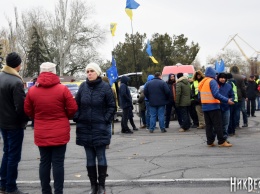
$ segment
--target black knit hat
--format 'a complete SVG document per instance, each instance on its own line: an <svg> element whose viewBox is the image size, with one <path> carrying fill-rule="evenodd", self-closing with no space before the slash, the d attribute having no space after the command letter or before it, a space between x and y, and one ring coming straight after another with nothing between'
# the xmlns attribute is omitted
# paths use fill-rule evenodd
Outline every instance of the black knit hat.
<svg viewBox="0 0 260 194"><path fill-rule="evenodd" d="M183 76L183 73L178 73L177 76L178 79Z"/></svg>
<svg viewBox="0 0 260 194"><path fill-rule="evenodd" d="M22 62L21 57L15 52L11 52L13 53L9 53L6 58L6 64L10 67L14 68L18 67L21 63Z"/></svg>

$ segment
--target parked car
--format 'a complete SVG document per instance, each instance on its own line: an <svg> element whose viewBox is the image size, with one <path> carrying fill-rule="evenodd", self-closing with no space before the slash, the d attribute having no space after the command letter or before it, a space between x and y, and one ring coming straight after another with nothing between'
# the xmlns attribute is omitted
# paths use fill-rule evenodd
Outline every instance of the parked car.
<svg viewBox="0 0 260 194"><path fill-rule="evenodd" d="M77 84L70 83L72 84L65 84L63 85L67 86L74 98L75 98L76 95L78 91L79 87Z"/></svg>
<svg viewBox="0 0 260 194"><path fill-rule="evenodd" d="M138 91L135 87L129 86L128 87L130 91L133 103L134 104L136 104L138 100L138 94L139 96Z"/></svg>

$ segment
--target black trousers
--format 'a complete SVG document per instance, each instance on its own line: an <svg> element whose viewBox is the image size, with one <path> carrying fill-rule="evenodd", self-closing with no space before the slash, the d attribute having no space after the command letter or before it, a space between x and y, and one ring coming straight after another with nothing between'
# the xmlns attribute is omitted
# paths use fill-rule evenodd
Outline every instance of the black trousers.
<svg viewBox="0 0 260 194"><path fill-rule="evenodd" d="M255 108L256 104L255 99L248 99L247 104L247 115L249 115L249 117L251 112L251 116L256 115L255 114Z"/></svg>
<svg viewBox="0 0 260 194"><path fill-rule="evenodd" d="M39 147L40 155L40 157L41 155L39 172L42 190L42 194L52 194L52 190L50 184L51 176L50 178L51 172L51 165L53 169L54 186L55 194L63 194L64 174L64 162L66 149L66 145L67 144L59 146L55 146Z"/></svg>
<svg viewBox="0 0 260 194"><path fill-rule="evenodd" d="M220 109L216 109L218 110L204 111L204 115L206 127L206 131L207 143L208 145L212 144L215 140L215 137L217 134L218 144L223 144L225 141L225 139L223 135L222 122L222 118Z"/></svg>
<svg viewBox="0 0 260 194"><path fill-rule="evenodd" d="M132 107L128 107L124 109L123 110L123 115L121 121L121 129L122 131L126 131L130 130L128 126L128 122L130 111L132 111Z"/></svg>

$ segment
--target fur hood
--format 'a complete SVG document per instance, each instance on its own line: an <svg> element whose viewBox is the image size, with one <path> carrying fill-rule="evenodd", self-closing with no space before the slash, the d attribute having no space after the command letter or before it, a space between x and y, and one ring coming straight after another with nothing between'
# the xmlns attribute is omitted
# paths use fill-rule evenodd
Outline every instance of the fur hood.
<svg viewBox="0 0 260 194"><path fill-rule="evenodd" d="M230 67L230 73L235 74L239 74L240 70L239 70L238 66L234 65L235 66Z"/></svg>
<svg viewBox="0 0 260 194"><path fill-rule="evenodd" d="M198 71L197 70L193 76L193 81L197 80L197 76L198 74L201 75L201 79L202 79L206 76L199 70Z"/></svg>
<svg viewBox="0 0 260 194"><path fill-rule="evenodd" d="M23 79L15 69L10 67L6 65L4 65L2 70L1 71L6 73L9 74L14 75L18 77L22 80L23 83L25 83Z"/></svg>

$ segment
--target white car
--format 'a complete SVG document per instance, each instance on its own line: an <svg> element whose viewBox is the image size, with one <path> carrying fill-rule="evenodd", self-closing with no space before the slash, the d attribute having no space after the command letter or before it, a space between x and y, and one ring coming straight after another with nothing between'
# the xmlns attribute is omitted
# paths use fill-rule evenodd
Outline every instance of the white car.
<svg viewBox="0 0 260 194"><path fill-rule="evenodd" d="M135 87L129 86L127 87L129 88L133 103L134 104L136 104L138 100L138 94L139 96L138 91Z"/></svg>

